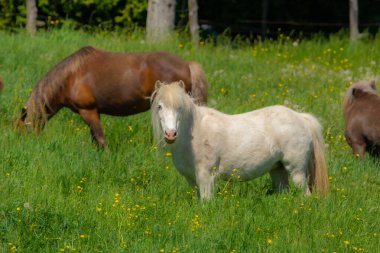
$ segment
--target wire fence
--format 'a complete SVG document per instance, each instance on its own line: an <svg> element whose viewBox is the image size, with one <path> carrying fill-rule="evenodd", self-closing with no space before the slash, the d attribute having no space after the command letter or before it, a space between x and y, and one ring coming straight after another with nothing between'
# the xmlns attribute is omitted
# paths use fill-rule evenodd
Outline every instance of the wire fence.
<svg viewBox="0 0 380 253"><path fill-rule="evenodd" d="M264 35L277 35L286 31L290 32L291 31L302 32L305 34L312 34L318 32L324 32L329 33L338 31L342 29L349 29L349 22L304 22L284 20L264 20L260 19L254 20L239 20L229 23L221 21L209 20L200 18L199 23L201 28L205 34L216 35L228 30L234 35L239 34L248 35L246 34L257 35L257 34ZM50 16L38 14L37 18L39 27L47 27L60 25L66 18L55 16ZM361 30L369 29L375 32L380 28L380 22L363 22L358 24ZM3 11L0 15L1 18L14 18L19 17L26 18L26 14L14 13L5 13ZM89 26L89 24L74 20L70 20L79 26Z"/></svg>

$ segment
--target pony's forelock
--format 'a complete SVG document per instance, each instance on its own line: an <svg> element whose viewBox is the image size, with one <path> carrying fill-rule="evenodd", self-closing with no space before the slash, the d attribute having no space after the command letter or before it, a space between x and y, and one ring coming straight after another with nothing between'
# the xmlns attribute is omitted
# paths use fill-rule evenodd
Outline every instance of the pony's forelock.
<svg viewBox="0 0 380 253"><path fill-rule="evenodd" d="M162 85L153 92L152 97L152 106L157 105L157 101L161 101L163 103L167 106L172 107L176 109L180 108L183 110L187 111L191 109L193 103L194 103L193 99L190 95L186 93L185 89L179 85L179 82L175 82L171 83Z"/></svg>

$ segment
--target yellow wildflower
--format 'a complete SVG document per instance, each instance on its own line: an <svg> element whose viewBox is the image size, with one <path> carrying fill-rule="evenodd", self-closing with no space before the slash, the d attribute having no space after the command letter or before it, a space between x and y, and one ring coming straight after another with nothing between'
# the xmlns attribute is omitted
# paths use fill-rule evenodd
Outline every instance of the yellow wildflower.
<svg viewBox="0 0 380 253"><path fill-rule="evenodd" d="M80 234L80 238L83 239L90 237L86 234Z"/></svg>

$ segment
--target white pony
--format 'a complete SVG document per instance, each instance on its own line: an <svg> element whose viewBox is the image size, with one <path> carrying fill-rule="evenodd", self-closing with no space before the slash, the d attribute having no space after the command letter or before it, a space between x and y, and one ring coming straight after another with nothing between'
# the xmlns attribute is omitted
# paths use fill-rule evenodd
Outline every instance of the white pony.
<svg viewBox="0 0 380 253"><path fill-rule="evenodd" d="M247 181L261 176L269 171L274 188L280 192L289 186L288 174L298 187L302 188L307 196L315 189L318 193L327 193L328 185L327 170L324 153L324 142L319 122L310 114L296 112L284 106L272 106L241 114L233 115L228 115L207 107L197 106L186 92L182 81L169 84L164 84L157 81L156 89L152 96L152 119L154 134L160 145L164 139L173 155L173 161L176 168L187 180L191 186L197 186L199 196L202 199L211 197L216 176L219 176L226 180L233 178L239 181Z"/></svg>

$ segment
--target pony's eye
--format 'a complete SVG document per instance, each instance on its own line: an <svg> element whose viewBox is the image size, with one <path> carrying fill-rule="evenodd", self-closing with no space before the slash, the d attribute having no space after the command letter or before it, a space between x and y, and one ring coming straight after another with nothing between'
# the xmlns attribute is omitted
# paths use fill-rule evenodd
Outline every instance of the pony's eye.
<svg viewBox="0 0 380 253"><path fill-rule="evenodd" d="M159 105L157 106L158 110L161 110L163 108L161 107L163 106Z"/></svg>

